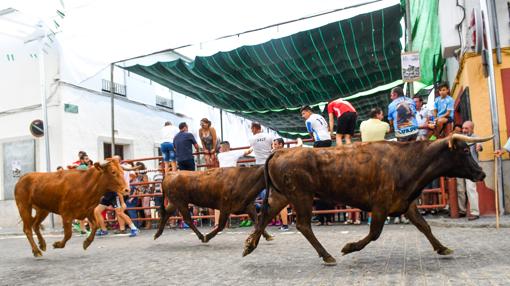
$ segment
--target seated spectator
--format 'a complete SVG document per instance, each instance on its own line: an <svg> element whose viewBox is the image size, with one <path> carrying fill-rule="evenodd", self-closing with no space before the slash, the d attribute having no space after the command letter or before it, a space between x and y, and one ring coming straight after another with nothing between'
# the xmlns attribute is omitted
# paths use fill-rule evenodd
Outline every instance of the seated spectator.
<svg viewBox="0 0 510 286"><path fill-rule="evenodd" d="M434 133L437 138L442 138L448 136L449 132L448 131L447 125L452 123L454 114L454 102L453 98L449 94L449 89L447 83L442 83L438 85L439 95L434 102L434 120L435 126Z"/></svg>

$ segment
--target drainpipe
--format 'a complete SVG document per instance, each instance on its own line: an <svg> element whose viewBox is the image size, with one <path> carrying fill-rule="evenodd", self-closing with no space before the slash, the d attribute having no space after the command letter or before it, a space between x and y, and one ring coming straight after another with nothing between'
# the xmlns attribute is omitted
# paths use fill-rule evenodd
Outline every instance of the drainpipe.
<svg viewBox="0 0 510 286"><path fill-rule="evenodd" d="M502 63L501 51L501 47L499 34L498 21L496 8L496 4L495 0L491 0L490 3L488 3L491 10L492 27L494 31L495 45L496 51L497 63L500 64Z"/></svg>
<svg viewBox="0 0 510 286"><path fill-rule="evenodd" d="M406 5L406 9L405 18L406 22L407 46L407 52L412 51L412 36L411 17L410 13L411 14L410 10L411 10L410 4L410 0L406 0L405 5ZM410 95L411 99L414 95L414 82L408 82L408 88Z"/></svg>
<svg viewBox="0 0 510 286"><path fill-rule="evenodd" d="M487 41L487 49L488 75L489 73L488 81L490 106L492 121L492 130L494 134L494 150L501 150L500 138L499 119L497 105L497 99L494 72L493 50L492 45L492 34L490 31L486 33ZM501 157L496 157L494 162L497 180L497 186L499 199L500 215L504 212L504 204L502 166ZM480 0L480 4L485 27L490 27L488 13L487 0Z"/></svg>
<svg viewBox="0 0 510 286"><path fill-rule="evenodd" d="M45 157L46 161L46 172L51 172L50 150L49 143L49 139L48 116L47 108L46 85L45 68L44 57L45 53L43 49L44 45L44 37L42 37L40 45L38 58L39 62L39 70L40 90L42 101L43 128L44 132ZM54 214L52 212L50 217L51 221L51 226L53 230L55 226Z"/></svg>
<svg viewBox="0 0 510 286"><path fill-rule="evenodd" d="M115 154L115 132L114 127L115 129L114 118L115 118L114 113L114 65L112 62L111 66L110 83L111 104L111 152L111 156L112 158Z"/></svg>

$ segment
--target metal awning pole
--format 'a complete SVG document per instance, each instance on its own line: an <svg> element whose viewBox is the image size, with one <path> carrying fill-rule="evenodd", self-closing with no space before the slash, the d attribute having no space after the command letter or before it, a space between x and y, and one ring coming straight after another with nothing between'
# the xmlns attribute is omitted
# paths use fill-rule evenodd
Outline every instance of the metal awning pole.
<svg viewBox="0 0 510 286"><path fill-rule="evenodd" d="M405 18L406 24L406 29L407 39L406 37L407 49L405 49L409 52L412 51L412 30L411 23L410 0L406 0L406 4L405 2L406 8ZM409 94L411 98L414 96L414 82L408 82L407 84L408 86Z"/></svg>
<svg viewBox="0 0 510 286"><path fill-rule="evenodd" d="M221 140L225 141L223 140L225 140L223 136L223 111L224 110L220 109L220 126Z"/></svg>
<svg viewBox="0 0 510 286"><path fill-rule="evenodd" d="M43 44L42 41L40 46L38 59L39 59L39 72L40 88L40 92L42 99L42 108L43 122L44 140L45 150L46 168L46 172L51 172L51 163L49 143L49 137L48 118L47 109L46 86L45 70L44 55ZM52 212L50 217L52 229L55 229L55 224L54 215Z"/></svg>
<svg viewBox="0 0 510 286"><path fill-rule="evenodd" d="M500 138L499 119L497 104L497 98L495 81L494 70L493 50L492 45L492 39L493 35L490 30L488 8L486 0L480 0L481 12L482 10L484 24L488 31L485 34L487 41L487 51L488 75L489 73L488 81L490 105L492 120L492 128L494 135L494 150L501 150ZM500 198L499 205L500 210L504 210L503 182L501 158L497 156L494 161L496 174L495 175L497 182L496 181L497 194Z"/></svg>
<svg viewBox="0 0 510 286"><path fill-rule="evenodd" d="M114 65L112 62L111 66L110 83L111 104L111 156L112 158L115 154L115 130L114 117L115 119L114 112Z"/></svg>

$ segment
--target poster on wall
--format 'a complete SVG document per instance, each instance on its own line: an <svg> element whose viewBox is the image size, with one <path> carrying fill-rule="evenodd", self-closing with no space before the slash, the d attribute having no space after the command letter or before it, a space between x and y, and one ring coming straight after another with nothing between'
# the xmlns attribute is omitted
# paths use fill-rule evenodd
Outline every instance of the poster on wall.
<svg viewBox="0 0 510 286"><path fill-rule="evenodd" d="M35 140L31 139L26 140L20 140L8 142L4 142L2 145L3 171L2 175L3 177L3 190L3 198L6 200L14 199L14 189L15 185L21 176L29 172L35 171Z"/></svg>
<svg viewBox="0 0 510 286"><path fill-rule="evenodd" d="M420 61L420 57L418 52L406 52L401 54L402 72L402 80L405 82L410 82L417 81L421 79Z"/></svg>

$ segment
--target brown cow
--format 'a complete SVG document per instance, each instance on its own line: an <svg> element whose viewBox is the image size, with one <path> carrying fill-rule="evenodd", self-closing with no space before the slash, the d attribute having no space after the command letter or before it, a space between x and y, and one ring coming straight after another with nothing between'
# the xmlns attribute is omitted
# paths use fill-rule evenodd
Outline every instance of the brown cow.
<svg viewBox="0 0 510 286"><path fill-rule="evenodd" d="M382 141L330 148L313 149L305 148L286 149L272 154L266 162L266 174L267 188L278 192L287 198L294 207L297 214L297 228L313 246L327 265L333 265L337 262L323 247L314 235L310 226L314 193L323 199L343 203L372 213L369 235L359 241L346 244L342 250L344 255L364 248L369 242L377 239L382 231L386 217L404 214L428 239L437 253L441 255L449 255L453 251L444 246L434 237L428 224L418 212L415 200L421 193L426 184L441 176L458 177L479 181L484 179L485 174L471 156L466 142L484 142L493 137L477 139L456 134L451 137L433 142L427 141L404 143ZM272 218L283 208L283 204L269 202L270 210L266 208L266 199L261 217L253 233L247 238L243 255L251 253L257 246L261 232Z"/></svg>
<svg viewBox="0 0 510 286"><path fill-rule="evenodd" d="M177 209L182 215L184 220L196 234L201 241L205 243L211 239L220 231L224 228L231 213L236 214L247 213L256 224L257 216L254 201L259 193L265 188L264 171L264 166L255 166L253 167L238 167L216 168L203 171L184 171L169 173L164 179L162 184L164 196L170 201L167 207L161 206L160 213L159 227L154 237L155 240L163 233L166 222L172 213ZM205 236L198 230L192 222L188 209L188 204L193 204L197 206L216 209L220 210L219 226ZM273 239L266 231L261 232L268 241ZM283 197L276 194L277 198L283 199Z"/></svg>
<svg viewBox="0 0 510 286"><path fill-rule="evenodd" d="M23 222L23 229L28 239L35 257L42 256L42 251L46 251L46 243L40 231L40 224L47 216L51 212L61 215L64 229L64 237L62 241L58 241L53 244L54 248L64 248L67 241L72 237L72 220L88 218L91 228L91 233L83 243L84 250L92 243L97 229L97 225L94 215L94 209L98 204L101 197L108 191L116 192L123 196L127 187L123 174L123 170L116 159L102 164L95 163L95 167L87 170L72 170L49 173L40 173L34 172L22 176L16 184L14 193L17 206ZM33 238L32 227L37 235L40 249L36 245ZM32 209L36 210L36 215L32 218Z"/></svg>

